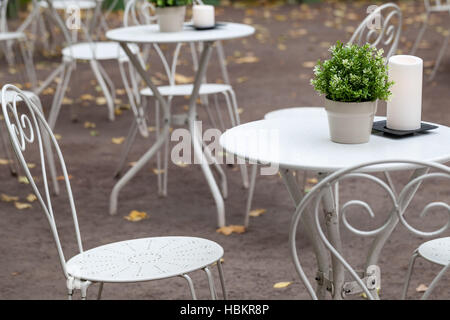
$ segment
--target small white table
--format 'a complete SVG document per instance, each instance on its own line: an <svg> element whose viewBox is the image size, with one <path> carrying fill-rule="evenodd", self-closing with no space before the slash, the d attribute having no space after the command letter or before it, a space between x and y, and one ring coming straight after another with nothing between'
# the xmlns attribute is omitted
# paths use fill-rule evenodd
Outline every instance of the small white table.
<svg viewBox="0 0 450 320"><path fill-rule="evenodd" d="M296 206L300 203L303 197L303 191L298 185L293 173L298 170L319 172L319 178L323 178L328 174L341 169L368 162L386 160L403 159L444 163L450 161L450 127L442 126L428 133L400 139L389 138L376 134L372 135L368 144L351 145L334 143L330 140L327 119L323 116L309 116L303 117L298 109L299 119L277 119L256 121L241 125L228 130L221 136L220 144L227 152L255 163L278 166L284 182ZM319 297L324 298L326 290L323 279L320 275L330 269L328 263L328 254L318 239L316 226L309 219L304 221L306 227L311 231L310 236L319 265L317 278ZM415 169L411 180L425 173L426 169L404 164L390 164L371 167L368 172L385 172L388 182L392 185L387 172L392 171ZM366 266L377 264L379 253L391 234L396 223L391 226L377 237L367 259ZM344 284L344 269L338 261L332 259L333 284L335 292L341 292ZM333 245L340 251L341 246L339 228L339 218L335 212L331 212L330 227L327 229L334 241ZM341 294L335 294L334 299L341 299ZM377 121L385 118L377 117Z"/></svg>
<svg viewBox="0 0 450 320"><path fill-rule="evenodd" d="M162 133L155 143L116 184L112 191L110 199L110 213L114 215L117 211L117 201L119 192L153 156L164 144L169 137L169 131L171 123L171 116L168 101L164 99L137 58L130 50L127 44L133 43L142 44L152 44L195 42L200 42L204 44L189 103L189 110L186 117L190 132L193 137L192 141L195 157L203 160L200 164L216 203L218 218L218 225L221 227L225 225L225 215L224 200L209 166L205 159L211 160L216 168L220 168L217 161L210 157L208 153L202 151L202 142L197 139L198 135L196 101L199 95L199 90L207 68L214 42L250 36L254 33L255 29L248 25L233 23L224 23L219 27L211 30L197 31L186 24L181 32L167 33L160 33L158 25L145 25L114 29L107 32L106 37L110 40L119 42L135 68L146 84L152 91L162 107L164 114L164 122Z"/></svg>

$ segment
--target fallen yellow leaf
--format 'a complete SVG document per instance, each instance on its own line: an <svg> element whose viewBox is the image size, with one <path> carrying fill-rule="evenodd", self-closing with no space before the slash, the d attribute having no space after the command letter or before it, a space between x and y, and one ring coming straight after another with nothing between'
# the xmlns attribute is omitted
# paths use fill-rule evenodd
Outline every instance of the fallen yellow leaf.
<svg viewBox="0 0 450 320"><path fill-rule="evenodd" d="M64 176L59 176L58 175L57 180L60 181L64 180ZM72 175L68 175L68 178L69 180L73 178L73 176Z"/></svg>
<svg viewBox="0 0 450 320"><path fill-rule="evenodd" d="M28 202L32 202L38 199L37 198L34 194L29 194L26 198Z"/></svg>
<svg viewBox="0 0 450 320"><path fill-rule="evenodd" d="M6 159L0 158L0 165L8 165L10 162L11 161Z"/></svg>
<svg viewBox="0 0 450 320"><path fill-rule="evenodd" d="M27 163L28 168L32 169L36 167L36 164L32 163Z"/></svg>
<svg viewBox="0 0 450 320"><path fill-rule="evenodd" d="M235 60L235 63L239 64L250 63L254 63L259 62L259 58L254 56L244 56L246 57L242 57Z"/></svg>
<svg viewBox="0 0 450 320"><path fill-rule="evenodd" d="M277 282L279 283L275 283L273 286L273 288L278 289L285 288L291 285L293 283L291 282Z"/></svg>
<svg viewBox="0 0 450 320"><path fill-rule="evenodd" d="M175 165L176 165L180 167L184 168L188 166L188 164L180 161L176 162L175 161Z"/></svg>
<svg viewBox="0 0 450 320"><path fill-rule="evenodd" d="M97 105L104 105L108 102L107 101L105 97L97 97L96 100L95 99Z"/></svg>
<svg viewBox="0 0 450 320"><path fill-rule="evenodd" d="M165 172L163 169L159 169L159 171L157 168L153 168L155 169L152 169L153 173L157 175L161 174Z"/></svg>
<svg viewBox="0 0 450 320"><path fill-rule="evenodd" d="M19 183L28 184L29 184L28 178L25 176L19 176L18 179Z"/></svg>
<svg viewBox="0 0 450 320"><path fill-rule="evenodd" d="M175 77L175 81L180 84L188 84L193 82L194 81L194 77L189 77L176 73L174 79Z"/></svg>
<svg viewBox="0 0 450 320"><path fill-rule="evenodd" d="M252 217L257 217L265 213L266 211L266 209L257 209L250 211L249 215Z"/></svg>
<svg viewBox="0 0 450 320"><path fill-rule="evenodd" d="M125 137L115 137L117 138L112 138L112 140L111 140L113 144L121 144L125 141Z"/></svg>
<svg viewBox="0 0 450 320"><path fill-rule="evenodd" d="M239 77L237 80L238 83L242 83L247 81L248 79L248 77L242 76L244 77Z"/></svg>
<svg viewBox="0 0 450 320"><path fill-rule="evenodd" d="M228 225L230 226L225 226L217 229L216 232L224 235L227 236L231 235L232 233L236 233L241 234L245 232L245 228L244 226L236 225Z"/></svg>
<svg viewBox="0 0 450 320"><path fill-rule="evenodd" d="M114 114L118 116L122 114L123 112L121 108L115 108L114 110Z"/></svg>
<svg viewBox="0 0 450 320"><path fill-rule="evenodd" d="M87 120L84 124L84 128L96 128L96 124L88 121Z"/></svg>
<svg viewBox="0 0 450 320"><path fill-rule="evenodd" d="M3 194L0 195L0 200L4 202L9 202L18 201L19 199L19 197L15 196L10 196L6 194L1 193Z"/></svg>
<svg viewBox="0 0 450 320"><path fill-rule="evenodd" d="M314 68L316 64L316 62L312 61L305 61L307 62L303 62L302 65L303 67L308 68Z"/></svg>
<svg viewBox="0 0 450 320"><path fill-rule="evenodd" d="M132 210L129 215L124 217L126 220L134 222L137 222L148 218L148 216L145 212L141 212L136 210Z"/></svg>
<svg viewBox="0 0 450 320"><path fill-rule="evenodd" d="M67 104L73 104L73 99L72 99L65 97L64 96L62 103L62 104L66 105Z"/></svg>
<svg viewBox="0 0 450 320"><path fill-rule="evenodd" d="M421 284L416 288L416 292L425 292L428 288L425 284Z"/></svg>
<svg viewBox="0 0 450 320"><path fill-rule="evenodd" d="M82 101L91 101L95 99L94 96L93 96L90 94L82 94L84 95L80 95L82 96L80 97Z"/></svg>
<svg viewBox="0 0 450 320"><path fill-rule="evenodd" d="M60 140L62 137L62 135L58 134L56 134L54 135L56 140Z"/></svg>
<svg viewBox="0 0 450 320"><path fill-rule="evenodd" d="M28 203L15 202L15 207L20 210L31 208L32 208L32 205Z"/></svg>

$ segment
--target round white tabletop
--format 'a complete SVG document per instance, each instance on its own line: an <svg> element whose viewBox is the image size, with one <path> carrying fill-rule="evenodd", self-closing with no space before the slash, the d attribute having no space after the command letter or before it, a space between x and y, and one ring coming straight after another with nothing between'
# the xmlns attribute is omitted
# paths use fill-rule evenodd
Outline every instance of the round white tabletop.
<svg viewBox="0 0 450 320"><path fill-rule="evenodd" d="M120 28L111 30L106 33L106 37L110 40L129 43L168 43L191 42L200 42L225 40L244 37L252 35L255 31L253 27L243 24L225 22L220 26L214 29L198 31L193 28L188 24L185 24L183 30L180 32L160 32L158 24L144 25Z"/></svg>
<svg viewBox="0 0 450 320"><path fill-rule="evenodd" d="M429 161L444 163L450 161L450 127L438 125L438 128L427 133L401 138L391 138L378 134L372 134L369 143L363 144L340 144L330 141L327 117L317 117L261 120L241 125L226 131L220 138L220 144L227 152L250 161L265 164L277 165L281 168L288 169L327 172L333 172L340 169L367 162L386 160L403 159ZM366 170L372 172L411 169L416 167L411 165L397 164L382 165L374 166ZM376 120L386 119L378 116Z"/></svg>

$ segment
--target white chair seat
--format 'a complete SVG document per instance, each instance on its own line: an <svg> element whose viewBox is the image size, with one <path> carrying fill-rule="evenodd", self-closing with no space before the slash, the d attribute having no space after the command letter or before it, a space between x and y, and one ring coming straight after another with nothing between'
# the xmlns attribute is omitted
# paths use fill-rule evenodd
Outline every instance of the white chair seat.
<svg viewBox="0 0 450 320"><path fill-rule="evenodd" d="M184 85L166 86L159 86L158 88L162 96L191 96L193 88L193 84L182 84ZM200 88L199 95L206 95L215 94L231 90L231 86L224 84L202 84ZM153 93L150 88L145 88L140 91L140 94L146 96L153 96Z"/></svg>
<svg viewBox="0 0 450 320"><path fill-rule="evenodd" d="M80 8L80 10L85 10L92 9L96 7L96 3L95 1L83 0L72 1L68 0L64 1L65 0L53 0L52 3L53 7L58 10L63 10L67 8L72 5L74 5ZM49 7L46 1L40 1L39 4L41 7L45 8Z"/></svg>
<svg viewBox="0 0 450 320"><path fill-rule="evenodd" d="M95 58L97 60L109 60L122 59L127 58L125 53L118 43L114 42L83 42L69 46L63 49L62 53L64 57L73 59L82 60L91 60ZM135 54L139 52L139 49L137 45L129 45L130 50Z"/></svg>
<svg viewBox="0 0 450 320"><path fill-rule="evenodd" d="M318 116L323 117L327 116L325 109L322 107L294 107L292 108L287 108L276 110L268 113L263 117L266 119L270 119L291 118L299 118L316 117Z"/></svg>
<svg viewBox="0 0 450 320"><path fill-rule="evenodd" d="M0 35L0 41L15 40L22 39L26 37L24 33L22 32L1 32Z"/></svg>
<svg viewBox="0 0 450 320"><path fill-rule="evenodd" d="M75 256L67 262L67 272L75 278L97 282L130 282L147 281L168 278L185 274L208 266L218 261L224 254L223 248L215 242L205 239L189 237L153 237L112 243L89 250Z"/></svg>
<svg viewBox="0 0 450 320"><path fill-rule="evenodd" d="M450 236L445 238L441 238L428 241L421 245L418 249L420 255L425 259L431 262L444 266L450 263Z"/></svg>

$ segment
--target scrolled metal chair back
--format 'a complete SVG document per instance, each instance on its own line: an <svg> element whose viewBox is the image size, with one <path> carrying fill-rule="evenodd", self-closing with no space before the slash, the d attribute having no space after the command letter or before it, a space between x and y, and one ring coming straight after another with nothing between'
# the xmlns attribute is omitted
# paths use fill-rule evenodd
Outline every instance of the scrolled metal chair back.
<svg viewBox="0 0 450 320"><path fill-rule="evenodd" d="M47 179L46 154L44 145L45 139L49 139L56 155L61 168L64 179L75 230L77 243L79 251L82 252L83 250L75 206L68 175L63 156L56 139L38 106L31 100L19 89L12 85L8 84L3 87L1 92L2 112L4 117L8 135L14 151L33 191L48 220L56 245L63 271L67 279L66 262L58 232ZM36 183L37 179L31 173L24 155L25 151L33 145L37 145L41 172L42 176L42 183L43 187L39 187Z"/></svg>
<svg viewBox="0 0 450 320"><path fill-rule="evenodd" d="M370 7L368 9L369 14L357 28L349 42L361 45L368 43L372 46L379 49L383 48L385 52L385 56L387 60L396 52L400 38L402 27L402 13L400 8L394 3L388 3L383 5Z"/></svg>
<svg viewBox="0 0 450 320"><path fill-rule="evenodd" d="M374 237L371 250L376 241L386 241L399 222L413 234L423 237L432 237L440 235L450 227L450 205L443 201L434 201L426 204L420 213L421 218L425 217L431 210L442 209L448 216L447 224L434 231L427 232L416 229L405 220L405 213L410 205L415 193L422 183L434 179L443 179L450 183L450 168L444 165L428 162L405 160L393 160L367 163L358 165L330 174L317 184L303 199L297 207L291 222L289 240L291 255L297 272L306 287L308 292L313 299L318 299L318 294L307 277L299 258L297 233L299 222L304 219L306 214L312 214L311 218L318 234L318 238L332 258L336 259L350 275L354 281L352 286L361 288L369 299L377 299L376 288L369 287L367 279L369 274L368 270L379 272L375 265L367 265L364 274L366 279L362 278L343 255L341 248L337 248L337 244L331 244L329 230L324 231L320 219L320 210L328 211L323 207L331 203L332 209L339 218L341 223L350 233L362 237ZM381 227L368 231L359 229L351 225L348 219L348 212L351 207L358 207L372 218L376 218L372 208L367 202L359 200L352 200L339 204L339 183L348 179L356 179L373 182L379 186L385 191L393 209ZM375 166L385 165L386 164L402 164L404 168L421 169L424 174L419 174L411 179L398 194L393 190L391 186L376 176L368 173L376 170L370 170ZM369 252L366 264L371 260L373 252Z"/></svg>

